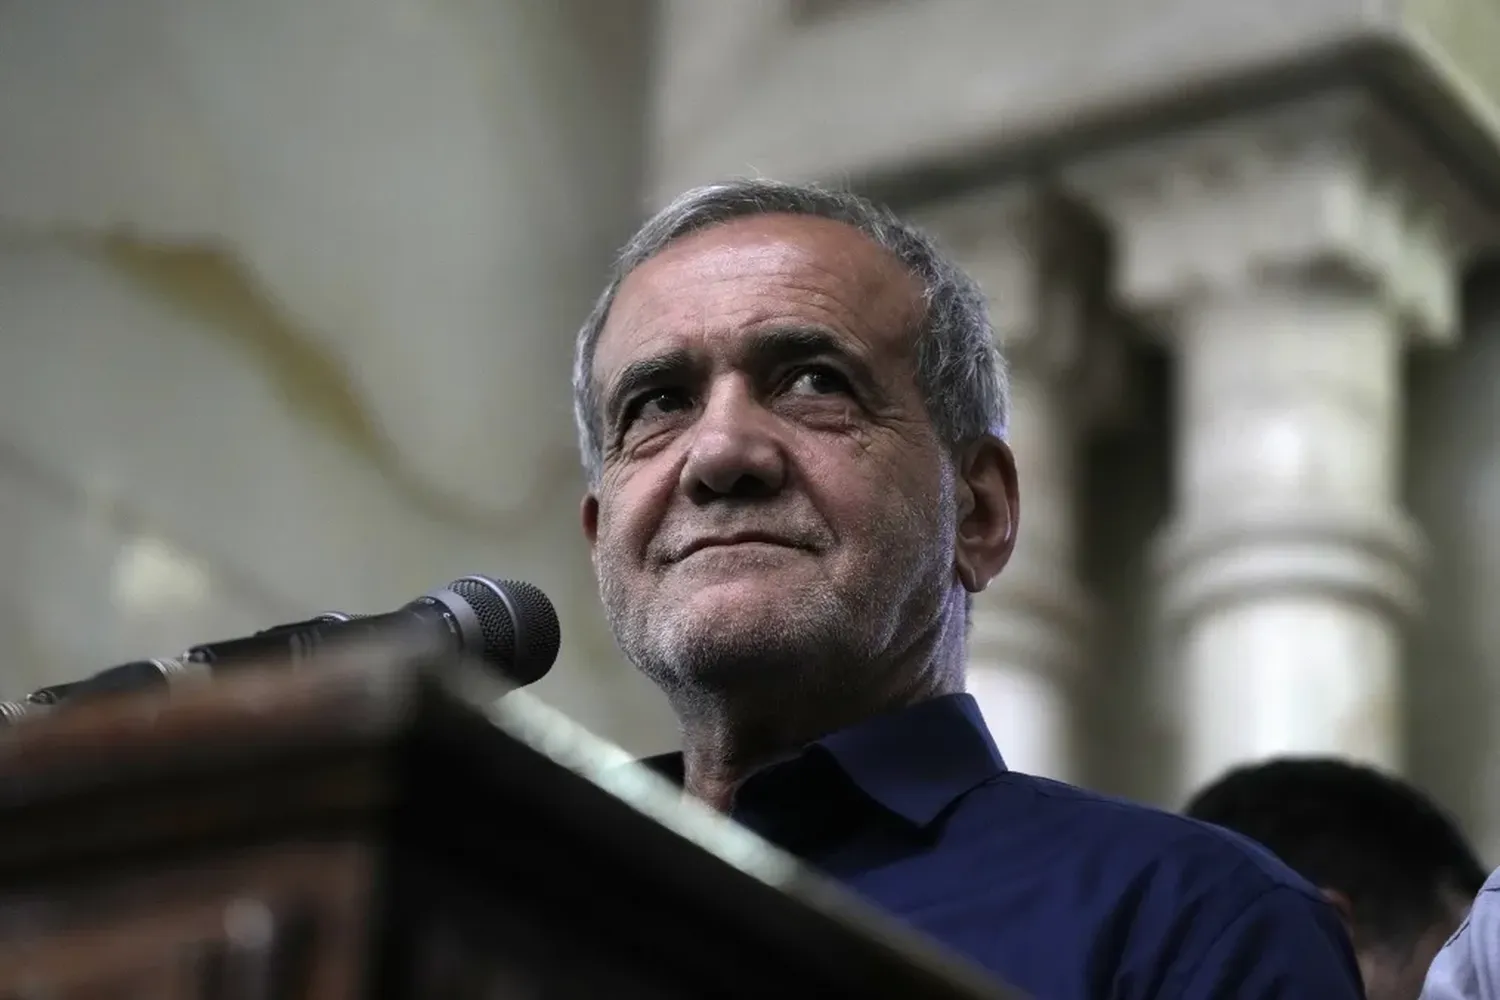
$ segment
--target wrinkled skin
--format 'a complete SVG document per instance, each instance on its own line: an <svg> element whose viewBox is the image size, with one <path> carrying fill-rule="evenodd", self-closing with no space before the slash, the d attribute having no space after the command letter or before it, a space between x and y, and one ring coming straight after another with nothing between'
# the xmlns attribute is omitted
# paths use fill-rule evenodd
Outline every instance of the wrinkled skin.
<svg viewBox="0 0 1500 1000"><path fill-rule="evenodd" d="M628 275L609 314L594 357L605 452L601 476L583 503L583 519L610 624L625 655L666 692L683 724L690 785L712 800L748 769L823 733L875 713L962 688L964 593L982 590L1004 565L1013 546L1018 508L1014 464L1006 444L990 435L955 452L942 445L915 381L916 334L921 318L921 287L896 259L850 226L812 217L772 215L736 220L682 238Z"/></svg>

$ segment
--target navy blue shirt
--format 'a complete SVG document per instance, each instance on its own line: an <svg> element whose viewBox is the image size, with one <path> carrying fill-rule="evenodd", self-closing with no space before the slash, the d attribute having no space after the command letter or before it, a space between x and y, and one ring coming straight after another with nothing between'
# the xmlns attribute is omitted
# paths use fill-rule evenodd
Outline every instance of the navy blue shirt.
<svg viewBox="0 0 1500 1000"><path fill-rule="evenodd" d="M1308 884L1259 847L1219 828L1007 769L971 696L955 694L871 720L819 740L796 757L751 776L737 793L731 816L870 901L1039 1000L1206 1000L1211 998L1357 1000L1364 995L1353 951L1335 910ZM683 761L674 753L645 762L680 783Z"/></svg>

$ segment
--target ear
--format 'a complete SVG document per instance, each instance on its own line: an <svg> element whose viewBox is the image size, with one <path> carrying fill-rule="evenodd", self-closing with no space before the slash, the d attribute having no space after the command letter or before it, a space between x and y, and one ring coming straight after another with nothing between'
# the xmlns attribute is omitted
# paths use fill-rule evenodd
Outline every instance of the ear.
<svg viewBox="0 0 1500 1000"><path fill-rule="evenodd" d="M599 506L597 497L590 491L583 498L580 512L583 531L591 550L595 547L597 540Z"/></svg>
<svg viewBox="0 0 1500 1000"><path fill-rule="evenodd" d="M1008 562L1014 549L1019 515L1019 492L1014 458L1008 445L996 436L986 435L965 448L959 456L956 488L958 507L955 570L964 587L971 593L982 592Z"/></svg>

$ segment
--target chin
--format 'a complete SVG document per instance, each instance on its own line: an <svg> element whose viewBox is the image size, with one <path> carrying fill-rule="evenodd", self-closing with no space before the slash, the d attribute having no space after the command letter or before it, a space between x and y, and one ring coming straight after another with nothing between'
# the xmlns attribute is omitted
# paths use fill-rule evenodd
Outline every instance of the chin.
<svg viewBox="0 0 1500 1000"><path fill-rule="evenodd" d="M719 580L707 579L683 581L681 586L672 588L675 608L703 615L739 615L784 614L793 612L807 600L806 587L767 575Z"/></svg>
<svg viewBox="0 0 1500 1000"><path fill-rule="evenodd" d="M685 645L704 646L720 643L735 649L755 644L770 647L778 637L806 631L806 625L800 620L806 612L806 602L787 589L778 590L762 586L741 587L715 584L683 596L666 618L671 623L670 630L678 635Z"/></svg>
<svg viewBox="0 0 1500 1000"><path fill-rule="evenodd" d="M847 644L848 617L832 600L785 587L779 589L758 584L704 586L664 609L627 652L644 671L664 681L680 683L689 681L717 686L715 680L726 681L752 673L758 677L777 672L780 666L799 672L828 648Z"/></svg>

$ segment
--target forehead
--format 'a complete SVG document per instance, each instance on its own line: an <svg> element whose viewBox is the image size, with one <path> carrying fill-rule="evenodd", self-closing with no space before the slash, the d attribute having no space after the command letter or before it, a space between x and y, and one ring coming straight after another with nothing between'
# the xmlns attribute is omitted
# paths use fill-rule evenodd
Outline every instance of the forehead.
<svg viewBox="0 0 1500 1000"><path fill-rule="evenodd" d="M595 369L602 374L632 358L668 349L730 347L737 338L756 329L790 325L820 327L874 358L904 358L913 351L922 298L920 282L894 256L852 226L817 216L766 215L734 220L682 237L629 274L621 285L595 350Z"/></svg>

